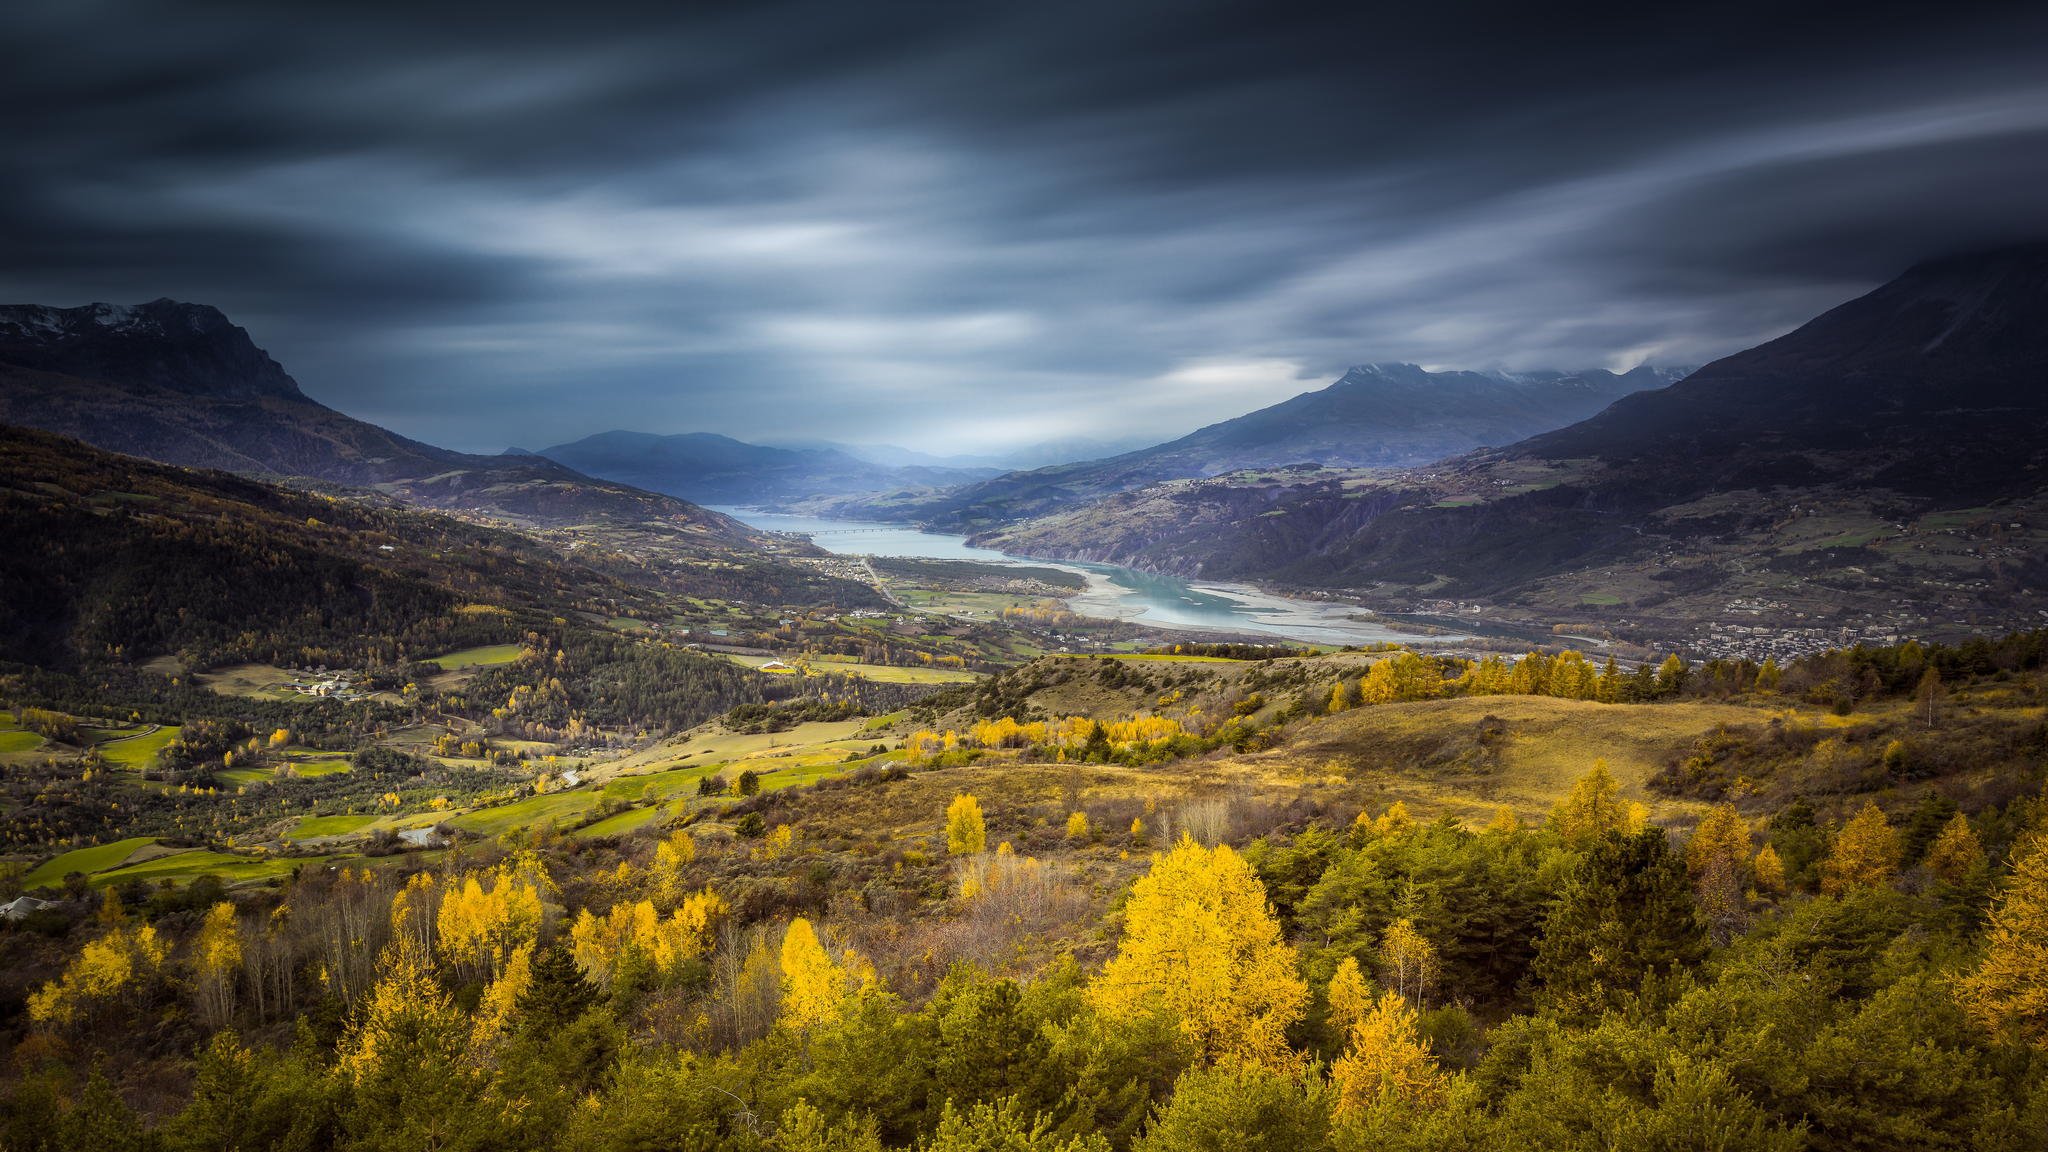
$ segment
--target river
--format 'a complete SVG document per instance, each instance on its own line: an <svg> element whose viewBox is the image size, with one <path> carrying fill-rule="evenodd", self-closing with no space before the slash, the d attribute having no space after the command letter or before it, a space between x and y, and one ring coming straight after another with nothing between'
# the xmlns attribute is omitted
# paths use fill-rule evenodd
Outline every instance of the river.
<svg viewBox="0 0 2048 1152"><path fill-rule="evenodd" d="M1339 644L1438 640L1352 617L1359 608L1281 597L1240 585L1190 581L1107 564L1030 559L970 545L964 536L925 532L899 524L841 520L765 512L749 508L721 507L714 509L763 530L805 535L820 547L835 554L979 561L1004 564L1026 564L1074 571L1088 578L1088 589L1071 601L1072 610L1087 615L1120 619L1161 628L1269 635L1304 642Z"/></svg>

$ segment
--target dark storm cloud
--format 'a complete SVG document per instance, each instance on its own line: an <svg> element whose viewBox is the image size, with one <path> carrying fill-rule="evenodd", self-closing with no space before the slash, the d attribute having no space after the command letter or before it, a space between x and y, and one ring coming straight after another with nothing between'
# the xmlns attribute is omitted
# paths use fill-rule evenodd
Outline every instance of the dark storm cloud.
<svg viewBox="0 0 2048 1152"><path fill-rule="evenodd" d="M324 400L419 436L467 448L544 443L611 427L913 442L932 451L1067 435L1173 434L1313 386L1356 360L1518 367L1699 361L1776 333L1930 253L2048 233L2047 17L2018 6L1727 5L1588 8L1161 3L616 5L234 4L30 0L0 8L0 82L10 137L0 168L0 297L61 303L177 296L221 304Z"/></svg>

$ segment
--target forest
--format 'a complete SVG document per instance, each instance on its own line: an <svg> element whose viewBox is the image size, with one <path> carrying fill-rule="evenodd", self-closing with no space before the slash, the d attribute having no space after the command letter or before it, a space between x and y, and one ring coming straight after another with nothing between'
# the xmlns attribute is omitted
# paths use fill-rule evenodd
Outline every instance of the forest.
<svg viewBox="0 0 2048 1152"><path fill-rule="evenodd" d="M542 824L427 854L306 865L277 887L77 885L68 901L0 931L11 1082L0 1121L8 1148L1047 1149L2036 1149L2048 1140L2048 802L2042 793L2040 633L1994 643L1831 652L1785 669L1664 663L1639 677L1564 658L1447 666L1405 653L1381 654L1358 674L1296 684L1304 660L1237 664L1239 703L1296 695L1264 788L1118 788L1163 767L1132 749L1172 745L1171 722L997 718L907 741L887 763L624 837L570 838ZM1714 699L1809 707L1798 731L1837 731L1857 749L1771 745L1768 728L1710 731L1647 784L1691 816L1659 821L1589 746L1566 792L1537 816L1504 804L1480 821L1283 785L1294 729L1517 691L1654 716ZM1074 667L1100 667L1085 683L1152 695L1209 665L1073 660L957 704L1071 690ZM1980 781L1932 752L2001 718L2006 759ZM1922 770L1885 762L1886 741L1912 744ZM1845 757L1881 775L1818 772Z"/></svg>

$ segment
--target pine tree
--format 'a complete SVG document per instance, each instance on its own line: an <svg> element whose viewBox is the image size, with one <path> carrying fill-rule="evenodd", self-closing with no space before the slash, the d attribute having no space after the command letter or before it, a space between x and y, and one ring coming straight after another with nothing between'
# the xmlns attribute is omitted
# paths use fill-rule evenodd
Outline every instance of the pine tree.
<svg viewBox="0 0 2048 1152"><path fill-rule="evenodd" d="M1706 940L1683 863L1670 848L1662 830L1653 828L1632 836L1609 833L1578 861L1542 930L1532 971L1540 984L1539 1000L1567 1014L1590 1014L1622 1003L1649 977L1663 978L1700 960L1706 952Z"/></svg>
<svg viewBox="0 0 2048 1152"><path fill-rule="evenodd" d="M550 1035L567 1027L599 1002L600 991L585 975L567 948L558 939L537 950L530 962L530 979L516 1003L516 1011L524 1027L542 1035Z"/></svg>
<svg viewBox="0 0 2048 1152"><path fill-rule="evenodd" d="M1902 848L1898 834L1874 801L1866 801L1865 807L1838 832L1829 855L1822 865L1822 890L1831 894L1839 894L1853 888L1887 883L1898 869Z"/></svg>
<svg viewBox="0 0 2048 1152"><path fill-rule="evenodd" d="M969 794L960 794L955 796L947 811L946 833L948 853L958 855L972 855L982 853L986 848L986 826L981 806L977 798Z"/></svg>
<svg viewBox="0 0 2048 1152"><path fill-rule="evenodd" d="M1125 934L1116 955L1089 988L1089 1000L1112 1019L1133 1019L1163 1009L1172 1014L1204 1062L1235 1061L1281 1066L1292 1062L1284 1031L1301 1014L1308 990L1297 974L1295 951L1285 943L1260 881L1241 857L1226 845L1210 849L1184 836L1169 853L1154 858L1150 872L1135 883L1126 906Z"/></svg>
<svg viewBox="0 0 2048 1152"><path fill-rule="evenodd" d="M1960 983L1961 1000L1972 1017L1995 1036L2021 1041L2048 1051L2048 834L2037 833L2019 847L2004 891L1991 913L1983 958L1977 969Z"/></svg>

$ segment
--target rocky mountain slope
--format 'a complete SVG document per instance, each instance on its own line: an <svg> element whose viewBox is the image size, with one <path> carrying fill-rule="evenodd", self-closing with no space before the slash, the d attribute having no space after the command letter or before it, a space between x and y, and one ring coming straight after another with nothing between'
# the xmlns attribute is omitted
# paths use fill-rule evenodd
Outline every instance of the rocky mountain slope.
<svg viewBox="0 0 2048 1152"><path fill-rule="evenodd" d="M94 304L70 309L30 305L0 306L0 421L73 436L104 448L169 463L274 477L293 476L380 491L412 504L539 524L586 522L657 523L722 544L746 544L751 534L739 523L680 500L583 475L548 460L463 454L415 441L325 407L305 396L284 369L216 308L164 299L136 306Z"/></svg>
<svg viewBox="0 0 2048 1152"><path fill-rule="evenodd" d="M1173 441L1106 459L1011 473L925 499L883 501L846 511L916 520L938 529L976 531L1055 512L1163 481L1294 466L1393 467L1415 465L1489 444L1503 444L1580 419L1633 392L1662 387L1684 376L1685 370L1641 366L1621 375L1598 369L1571 373L1430 372L1410 363L1356 366L1331 386L1201 429Z"/></svg>
<svg viewBox="0 0 2048 1152"><path fill-rule="evenodd" d="M1388 603L1467 614L1504 611L1641 633L1680 634L1739 651L1769 627L1839 639L2019 626L2048 608L2048 495L2048 244L1930 261L1780 338L1706 366L1672 387L1626 397L1591 419L1508 446L1390 475L1318 474L1166 484L1008 530L989 539L1014 552L1102 559L1215 578L1254 578L1370 592Z"/></svg>

